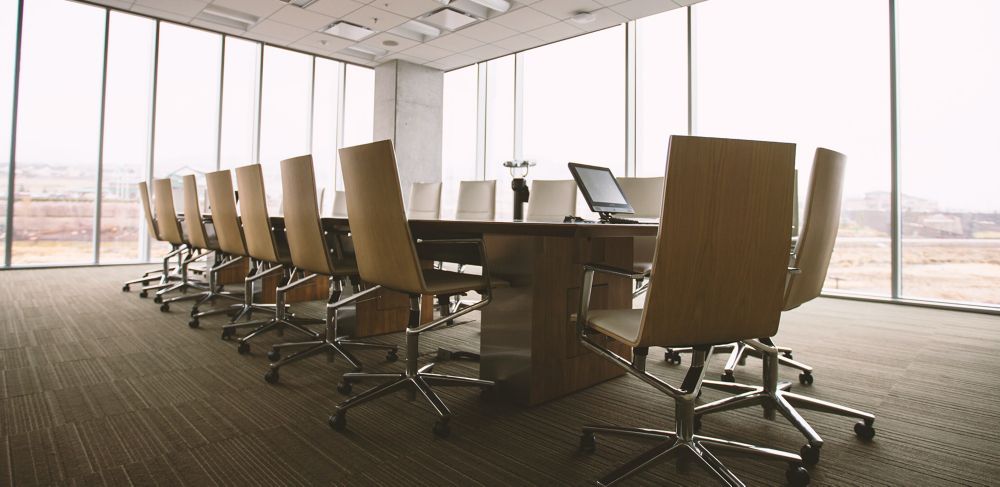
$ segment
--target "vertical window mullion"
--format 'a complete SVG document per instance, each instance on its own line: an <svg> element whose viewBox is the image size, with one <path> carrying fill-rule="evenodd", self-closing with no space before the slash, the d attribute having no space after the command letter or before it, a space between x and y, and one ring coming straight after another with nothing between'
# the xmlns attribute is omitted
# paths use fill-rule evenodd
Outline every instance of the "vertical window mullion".
<svg viewBox="0 0 1000 487"><path fill-rule="evenodd" d="M95 201L93 247L93 264L100 264L101 227L102 211L103 189L104 143L107 84L108 57L110 26L110 10L105 8L105 20L101 93L97 167Z"/></svg>
<svg viewBox="0 0 1000 487"><path fill-rule="evenodd" d="M24 12L24 0L19 0L15 46L14 75L12 95L13 99L11 114L12 120L11 125L7 188L7 202L5 220L5 229L6 229L4 246L5 262L6 268L11 266L13 235L13 197L15 186L14 176L15 172L15 162L18 109L22 42L22 32Z"/></svg>
<svg viewBox="0 0 1000 487"><path fill-rule="evenodd" d="M889 32L890 132L890 170L891 174L890 191L891 198L890 203L891 277L891 299L899 299L902 293L902 253L901 230L902 214L900 186L899 147L899 124L898 85L896 7L896 0L888 0L889 14Z"/></svg>

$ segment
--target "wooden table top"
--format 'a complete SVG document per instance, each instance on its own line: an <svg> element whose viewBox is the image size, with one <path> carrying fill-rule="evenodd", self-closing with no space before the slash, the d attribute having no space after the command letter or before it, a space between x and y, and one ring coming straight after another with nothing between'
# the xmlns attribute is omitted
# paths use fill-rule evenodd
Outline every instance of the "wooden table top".
<svg viewBox="0 0 1000 487"><path fill-rule="evenodd" d="M510 235L595 238L616 237L656 236L658 229L658 224L616 224L548 222L526 221L522 222L502 221L438 219L434 220L415 220L409 220L412 232L418 237L430 236L499 234ZM323 217L324 223L348 226L348 218Z"/></svg>

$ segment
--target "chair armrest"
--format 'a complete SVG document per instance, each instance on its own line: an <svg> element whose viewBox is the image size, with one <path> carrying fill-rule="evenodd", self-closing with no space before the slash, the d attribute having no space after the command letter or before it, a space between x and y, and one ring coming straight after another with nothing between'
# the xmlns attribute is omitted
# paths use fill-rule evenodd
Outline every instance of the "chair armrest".
<svg viewBox="0 0 1000 487"><path fill-rule="evenodd" d="M593 271L613 275L624 278L633 279L641 279L647 276L645 273L637 273L631 270L628 270L604 264L585 264L584 267L585 271Z"/></svg>

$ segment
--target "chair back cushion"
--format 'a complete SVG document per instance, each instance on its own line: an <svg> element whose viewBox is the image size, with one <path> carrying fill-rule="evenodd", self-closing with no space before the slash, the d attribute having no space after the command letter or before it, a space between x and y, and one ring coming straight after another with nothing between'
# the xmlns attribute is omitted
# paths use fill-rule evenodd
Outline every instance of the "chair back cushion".
<svg viewBox="0 0 1000 487"><path fill-rule="evenodd" d="M184 223L188 232L188 239L193 247L201 249L209 249L208 237L202 220L200 206L198 200L198 192L196 178L194 174L183 176L182 180L183 184L184 209L185 217Z"/></svg>
<svg viewBox="0 0 1000 487"><path fill-rule="evenodd" d="M420 293L424 288L423 276L404 208L392 143L388 140L339 149L346 191L349 221L358 269L362 280L405 293Z"/></svg>
<svg viewBox="0 0 1000 487"><path fill-rule="evenodd" d="M316 192L314 169L312 155L305 155L281 161L281 175L285 226L292 262L298 269L330 276L334 271L330 257L330 251L323 234Z"/></svg>
<svg viewBox="0 0 1000 487"><path fill-rule="evenodd" d="M150 236L158 240L162 240L159 236L155 219L153 216L150 201L150 195L147 183L144 181L138 183L138 195L143 208L144 216L147 226L147 230Z"/></svg>
<svg viewBox="0 0 1000 487"><path fill-rule="evenodd" d="M279 260L267 208L262 171L260 164L253 164L236 168L237 186L239 193L239 205L243 230L249 255L254 258L270 262L278 262Z"/></svg>
<svg viewBox="0 0 1000 487"><path fill-rule="evenodd" d="M796 246L794 266L800 269L800 273L790 275L785 296L785 310L792 309L819 296L825 280L838 232L846 162L846 155L824 148L818 148L815 154L801 229Z"/></svg>
<svg viewBox="0 0 1000 487"><path fill-rule="evenodd" d="M346 218L348 215L347 211L346 192L344 191L335 191L332 210L332 216L336 218Z"/></svg>
<svg viewBox="0 0 1000 487"><path fill-rule="evenodd" d="M566 215L574 215L576 210L576 203L577 189L575 181L571 180L535 180L531 181L530 193L526 213L526 221L562 221Z"/></svg>
<svg viewBox="0 0 1000 487"><path fill-rule="evenodd" d="M205 174L208 197L213 223L218 240L220 249L225 253L236 256L247 256L247 250L237 214L232 183L232 176L231 171L227 169Z"/></svg>
<svg viewBox="0 0 1000 487"><path fill-rule="evenodd" d="M414 182L411 186L408 209L408 217L412 219L440 219L441 182Z"/></svg>
<svg viewBox="0 0 1000 487"><path fill-rule="evenodd" d="M157 226L160 233L160 238L174 245L180 245L185 243L175 209L172 190L172 182L170 178L158 179L153 181L154 199L155 197L154 206L156 214Z"/></svg>
<svg viewBox="0 0 1000 487"><path fill-rule="evenodd" d="M487 180L485 181L460 181L456 214L456 220L495 220L496 180Z"/></svg>
<svg viewBox="0 0 1000 487"><path fill-rule="evenodd" d="M672 346L728 343L742 339L774 336L778 326L788 266L795 151L795 144L682 136L672 136L668 153L661 221L637 346L661 345Z"/></svg>
<svg viewBox="0 0 1000 487"><path fill-rule="evenodd" d="M628 201L634 210L634 214L629 216L639 218L659 218L661 209L664 177L623 177L617 179Z"/></svg>

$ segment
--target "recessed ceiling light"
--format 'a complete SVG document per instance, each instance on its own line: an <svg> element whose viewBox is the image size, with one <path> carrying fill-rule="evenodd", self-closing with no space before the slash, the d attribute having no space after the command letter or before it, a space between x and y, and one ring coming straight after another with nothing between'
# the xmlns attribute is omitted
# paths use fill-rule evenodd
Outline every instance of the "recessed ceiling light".
<svg viewBox="0 0 1000 487"><path fill-rule="evenodd" d="M333 24L324 30L323 32L331 35L355 41L360 41L374 34L374 31L365 27L343 21L338 21Z"/></svg>
<svg viewBox="0 0 1000 487"><path fill-rule="evenodd" d="M588 24L593 22L596 20L596 16L590 12L580 11L582 12L578 12L571 17L570 20L578 24Z"/></svg>
<svg viewBox="0 0 1000 487"><path fill-rule="evenodd" d="M296 6L301 8L305 8L319 0L280 0L287 4Z"/></svg>
<svg viewBox="0 0 1000 487"><path fill-rule="evenodd" d="M433 39L441 35L441 29L415 20L411 20L394 28L389 31L390 33L404 37L422 43Z"/></svg>
<svg viewBox="0 0 1000 487"><path fill-rule="evenodd" d="M459 11L448 8L444 8L420 20L446 30L453 31L476 21L479 20Z"/></svg>
<svg viewBox="0 0 1000 487"><path fill-rule="evenodd" d="M250 14L219 6L213 5L207 5L199 14L196 18L206 21L239 29L246 30L258 22L260 18Z"/></svg>
<svg viewBox="0 0 1000 487"><path fill-rule="evenodd" d="M341 51L342 52L354 56L370 60L374 60L379 57L386 55L388 51L376 47L359 44L357 45L348 47Z"/></svg>
<svg viewBox="0 0 1000 487"><path fill-rule="evenodd" d="M387 40L382 41L382 45L389 47L394 47L399 45L400 44L396 41L391 39L387 39Z"/></svg>

